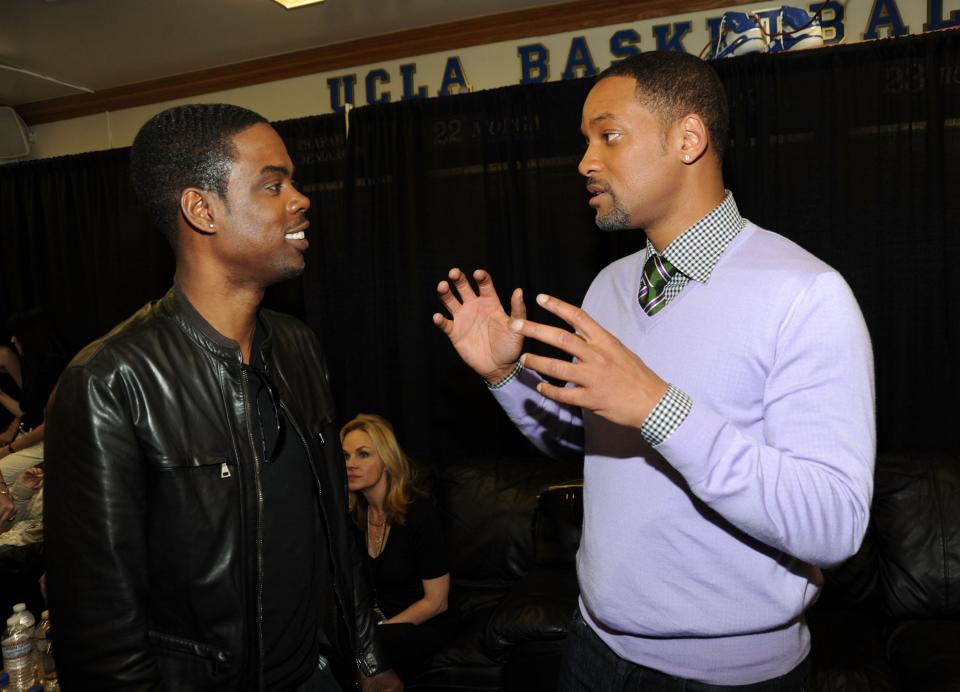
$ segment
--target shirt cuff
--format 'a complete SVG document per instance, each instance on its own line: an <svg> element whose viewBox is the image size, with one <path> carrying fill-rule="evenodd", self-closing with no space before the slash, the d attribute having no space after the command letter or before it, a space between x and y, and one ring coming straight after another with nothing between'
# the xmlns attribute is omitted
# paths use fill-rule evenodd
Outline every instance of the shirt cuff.
<svg viewBox="0 0 960 692"><path fill-rule="evenodd" d="M672 385L668 385L667 391L661 398L645 420L641 428L641 434L647 442L654 446L661 444L682 424L692 409L693 401L687 394Z"/></svg>
<svg viewBox="0 0 960 692"><path fill-rule="evenodd" d="M493 384L487 383L488 389L493 390L500 389L516 378L523 368L522 364L518 361L511 370L504 378Z"/></svg>

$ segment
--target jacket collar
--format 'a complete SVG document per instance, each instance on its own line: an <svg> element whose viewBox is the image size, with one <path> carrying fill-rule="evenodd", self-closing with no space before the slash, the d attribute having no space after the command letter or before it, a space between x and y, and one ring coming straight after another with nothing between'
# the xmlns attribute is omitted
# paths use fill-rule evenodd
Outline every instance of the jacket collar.
<svg viewBox="0 0 960 692"><path fill-rule="evenodd" d="M219 333L193 306L176 282L160 302L164 311L171 316L185 334L198 345L220 358L238 365L242 364L242 355L239 343ZM269 361L272 329L262 310L257 311L257 329L263 329L264 333L260 348L265 360Z"/></svg>

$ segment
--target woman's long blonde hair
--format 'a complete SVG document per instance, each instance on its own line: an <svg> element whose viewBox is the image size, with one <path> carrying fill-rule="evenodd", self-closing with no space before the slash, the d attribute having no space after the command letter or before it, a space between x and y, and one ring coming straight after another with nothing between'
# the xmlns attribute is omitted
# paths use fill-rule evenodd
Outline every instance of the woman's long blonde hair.
<svg viewBox="0 0 960 692"><path fill-rule="evenodd" d="M400 447L391 424L381 416L361 413L344 425L340 432L341 445L349 433L357 430L365 432L370 438L384 464L388 477L388 488L384 504L387 521L398 524L404 524L407 505L421 492L415 487L412 476L412 469L409 459ZM363 529L366 525L367 503L360 492L349 492L349 509L357 525Z"/></svg>

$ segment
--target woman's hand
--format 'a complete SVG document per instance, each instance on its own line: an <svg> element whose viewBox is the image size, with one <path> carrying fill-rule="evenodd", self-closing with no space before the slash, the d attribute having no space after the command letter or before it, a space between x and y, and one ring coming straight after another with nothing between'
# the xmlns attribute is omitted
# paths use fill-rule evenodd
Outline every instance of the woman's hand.
<svg viewBox="0 0 960 692"><path fill-rule="evenodd" d="M34 491L38 490L42 486L44 475L43 469L35 467L31 467L23 471L19 477L19 481L30 488Z"/></svg>
<svg viewBox="0 0 960 692"><path fill-rule="evenodd" d="M12 521L15 517L15 506L9 494L0 494L0 526L4 522Z"/></svg>

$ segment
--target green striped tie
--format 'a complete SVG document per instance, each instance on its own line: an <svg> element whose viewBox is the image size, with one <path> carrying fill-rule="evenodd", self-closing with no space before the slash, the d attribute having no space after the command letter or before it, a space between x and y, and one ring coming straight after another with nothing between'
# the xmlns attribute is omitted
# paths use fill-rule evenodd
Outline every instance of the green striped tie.
<svg viewBox="0 0 960 692"><path fill-rule="evenodd" d="M677 270L665 257L661 257L654 253L652 253L645 263L638 296L639 303L646 313L652 316L664 307L667 301L664 289L666 285Z"/></svg>

